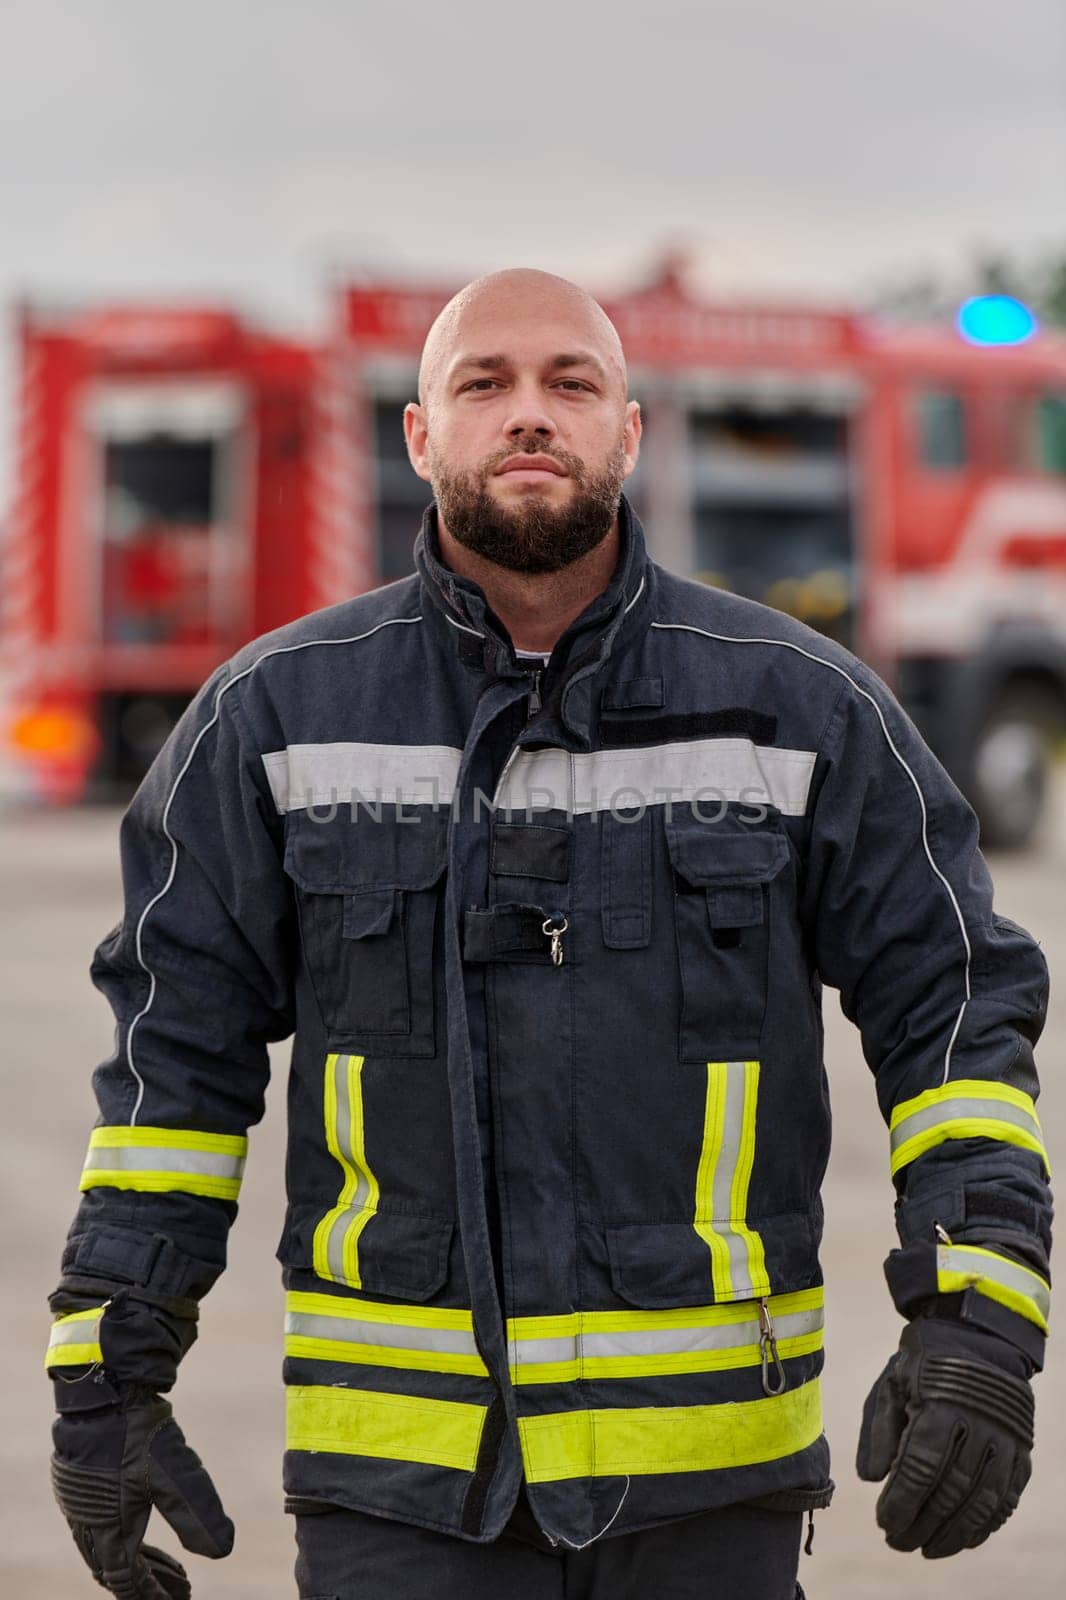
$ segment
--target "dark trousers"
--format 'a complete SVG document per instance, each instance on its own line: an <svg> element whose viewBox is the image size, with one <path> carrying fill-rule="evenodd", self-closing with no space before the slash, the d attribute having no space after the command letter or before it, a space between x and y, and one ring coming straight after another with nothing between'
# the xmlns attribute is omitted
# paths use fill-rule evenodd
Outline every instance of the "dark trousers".
<svg viewBox="0 0 1066 1600"><path fill-rule="evenodd" d="M802 1527L802 1515L739 1505L692 1516L633 1533L603 1538L583 1550L551 1550L543 1542L523 1499L507 1527L495 1543L478 1545L399 1522L338 1508L296 1516L298 1593L302 1600L650 1600L803 1600L797 1577Z"/></svg>

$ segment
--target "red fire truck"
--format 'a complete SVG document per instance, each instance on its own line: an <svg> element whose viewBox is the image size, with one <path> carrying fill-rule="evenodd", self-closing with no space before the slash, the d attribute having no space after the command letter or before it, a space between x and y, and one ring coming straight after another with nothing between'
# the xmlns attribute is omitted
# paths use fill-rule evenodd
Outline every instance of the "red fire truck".
<svg viewBox="0 0 1066 1600"><path fill-rule="evenodd" d="M1043 807L1051 749L1066 727L1066 339L1043 332L1017 348L975 348L951 328L900 329L844 312L758 304L709 304L689 294L671 267L648 287L604 303L621 333L646 426L641 461L629 487L657 560L792 613L857 650L886 677L979 811L987 844L1022 845L1033 835ZM296 614L407 573L427 488L408 468L401 425L425 331L454 286L359 282L340 293L320 350L267 338L222 311L118 311L65 321L23 317L18 496L0 582L6 606L0 645L9 683L8 756L39 792L70 797L136 775L198 682L242 640Z"/></svg>
<svg viewBox="0 0 1066 1600"><path fill-rule="evenodd" d="M4 692L4 761L8 789L56 800L110 791L138 777L200 682L245 639L374 580L373 572L346 558L328 522L331 424L317 412L333 393L328 352L262 334L226 310L125 308L69 316L21 312L15 497L0 563L0 684Z"/></svg>

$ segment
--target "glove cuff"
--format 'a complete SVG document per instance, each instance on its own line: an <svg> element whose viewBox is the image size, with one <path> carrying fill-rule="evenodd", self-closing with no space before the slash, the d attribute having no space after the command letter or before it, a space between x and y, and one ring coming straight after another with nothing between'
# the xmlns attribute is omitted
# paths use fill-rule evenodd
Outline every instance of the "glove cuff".
<svg viewBox="0 0 1066 1600"><path fill-rule="evenodd" d="M951 1244L921 1240L891 1252L885 1263L886 1280L897 1308L909 1320L922 1313L956 1319L1010 1344L1025 1356L1034 1370L1043 1370L1050 1291L1047 1280L1007 1255L972 1244Z"/></svg>

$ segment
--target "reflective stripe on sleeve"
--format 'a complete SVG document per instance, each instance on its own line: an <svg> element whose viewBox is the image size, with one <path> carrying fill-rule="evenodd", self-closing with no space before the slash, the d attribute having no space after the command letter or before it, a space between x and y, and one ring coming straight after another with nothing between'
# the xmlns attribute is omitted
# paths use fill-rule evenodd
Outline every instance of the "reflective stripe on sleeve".
<svg viewBox="0 0 1066 1600"><path fill-rule="evenodd" d="M746 1224L748 1193L755 1152L755 1127L760 1065L758 1061L707 1062L707 1088L703 1140L696 1182L695 1232L710 1247L712 1280L716 1302L761 1298L770 1292L761 1237Z"/></svg>
<svg viewBox="0 0 1066 1600"><path fill-rule="evenodd" d="M313 1265L318 1277L358 1288L362 1285L358 1249L360 1235L377 1210L380 1187L366 1159L362 1078L365 1057L361 1055L330 1053L326 1059L324 1093L325 1135L328 1149L343 1170L344 1178L337 1203L316 1225L313 1242Z"/></svg>
<svg viewBox="0 0 1066 1600"><path fill-rule="evenodd" d="M706 1471L747 1466L779 1459L812 1445L822 1432L820 1385L817 1378L779 1396L743 1402L663 1408L595 1409L518 1418L518 1426L528 1481L538 1483L578 1478Z"/></svg>
<svg viewBox="0 0 1066 1600"><path fill-rule="evenodd" d="M474 1472L487 1410L485 1406L340 1387L295 1385L286 1389L286 1445L289 1450L324 1452L425 1464Z"/></svg>
<svg viewBox="0 0 1066 1600"><path fill-rule="evenodd" d="M942 1293L961 1292L971 1288L1022 1316L1047 1334L1050 1309L1050 1285L1039 1274L1006 1257L984 1248L966 1245L937 1245L937 1288Z"/></svg>
<svg viewBox="0 0 1066 1600"><path fill-rule="evenodd" d="M178 1191L235 1201L239 1195L247 1151L247 1137L198 1131L126 1125L95 1128L92 1133L80 1183L81 1191L100 1186L149 1192Z"/></svg>
<svg viewBox="0 0 1066 1600"><path fill-rule="evenodd" d="M45 1360L46 1369L61 1366L99 1363L103 1360L99 1337L104 1305L60 1316L52 1324Z"/></svg>
<svg viewBox="0 0 1066 1600"><path fill-rule="evenodd" d="M552 1383L615 1378L620 1379L723 1370L761 1364L759 1307L754 1303L740 1303L649 1312L580 1312L562 1316L510 1319L508 1329L512 1380L517 1384ZM823 1347L823 1290L818 1288L768 1299L781 1359L809 1354Z"/></svg>
<svg viewBox="0 0 1066 1600"><path fill-rule="evenodd" d="M986 1138L1012 1144L1040 1155L1049 1171L1049 1162L1034 1102L1026 1092L993 1080L958 1080L929 1090L894 1107L890 1121L891 1167L892 1174L940 1143L950 1139Z"/></svg>
<svg viewBox="0 0 1066 1600"><path fill-rule="evenodd" d="M488 1371L476 1348L471 1311L348 1300L335 1296L291 1292L286 1296L285 1353L290 1357L487 1377Z"/></svg>

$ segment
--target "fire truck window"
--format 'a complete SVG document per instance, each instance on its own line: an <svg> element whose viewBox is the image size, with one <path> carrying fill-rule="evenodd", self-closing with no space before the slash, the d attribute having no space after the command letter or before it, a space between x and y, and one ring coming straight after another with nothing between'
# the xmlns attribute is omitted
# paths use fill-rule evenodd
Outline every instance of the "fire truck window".
<svg viewBox="0 0 1066 1600"><path fill-rule="evenodd" d="M690 418L690 474L695 495L696 577L793 614L841 642L849 643L853 634L857 582L851 502L852 494L847 417L839 412L786 403L759 408L738 403L694 412Z"/></svg>
<svg viewBox="0 0 1066 1600"><path fill-rule="evenodd" d="M966 465L968 458L965 404L961 395L947 391L924 390L915 395L915 406L920 460L925 467L934 471L958 470Z"/></svg>
<svg viewBox="0 0 1066 1600"><path fill-rule="evenodd" d="M106 440L103 444L102 634L105 642L119 644L202 645L210 640L220 612L211 597L212 535L225 527L223 437L188 437L156 432L138 437Z"/></svg>
<svg viewBox="0 0 1066 1600"><path fill-rule="evenodd" d="M216 439L181 439L160 433L132 440L107 442L104 463L107 535L122 538L135 527L147 523L182 524L206 530L216 518L214 502Z"/></svg>
<svg viewBox="0 0 1066 1600"><path fill-rule="evenodd" d="M1066 476L1066 393L1043 394L1038 405L1038 444L1040 465L1045 471L1061 476Z"/></svg>

